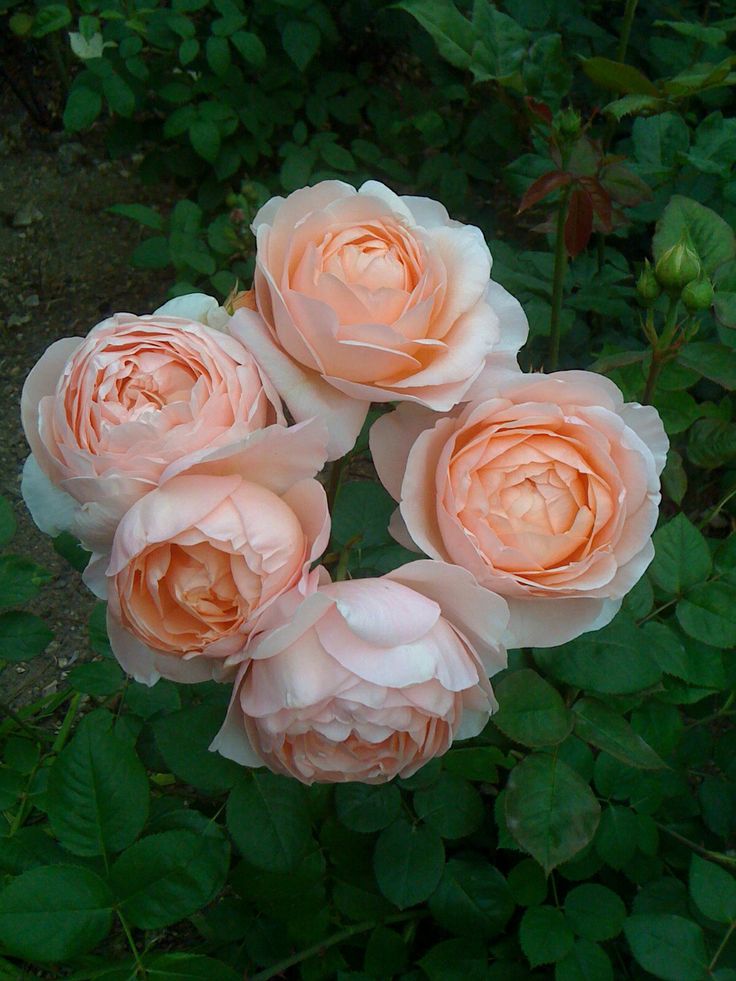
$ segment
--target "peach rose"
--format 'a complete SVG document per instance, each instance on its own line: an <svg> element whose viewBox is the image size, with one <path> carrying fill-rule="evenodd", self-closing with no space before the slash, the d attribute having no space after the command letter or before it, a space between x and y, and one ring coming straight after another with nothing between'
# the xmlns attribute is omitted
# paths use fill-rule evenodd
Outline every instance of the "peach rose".
<svg viewBox="0 0 736 981"><path fill-rule="evenodd" d="M609 622L653 558L652 533L656 525L660 495L660 477L669 443L655 408L624 402L619 389L605 377L586 371L567 371L549 375L533 374L501 379L493 396L440 419L410 405L380 418L371 429L370 444L380 479L399 503L405 529L393 526L399 540L407 534L425 554L467 567L481 584L507 598L512 616L506 646L554 646Z"/></svg>
<svg viewBox="0 0 736 981"><path fill-rule="evenodd" d="M500 639L509 618L505 601L481 589L465 570L437 562L421 561L402 567L381 578L325 583L304 598L300 589L283 596L264 616L247 652L249 656L238 675L226 721L210 748L253 768L264 764L274 771L294 777L304 783L356 781L379 784L397 776L409 776L430 759L445 753L454 740L478 735L497 706L487 677L507 665Z"/></svg>
<svg viewBox="0 0 736 981"><path fill-rule="evenodd" d="M165 468L193 450L226 444L283 419L279 396L251 354L236 339L219 330L228 317L212 298L196 294L175 299L150 316L116 315L95 326L85 338L63 338L50 346L30 373L24 386L21 407L24 429L33 453L24 469L23 494L38 526L50 534L72 529L90 548L108 546L118 521L129 506L157 485ZM201 316L218 327L195 320Z"/></svg>
<svg viewBox="0 0 736 981"><path fill-rule="evenodd" d="M123 668L141 682L152 685L160 676L183 682L226 677L258 619L281 594L301 583L326 546L331 525L323 486L312 478L326 460L326 431L321 423L313 421L287 429L277 425L259 431L233 447L200 453L195 462L170 470L159 486L133 505L118 524L110 556L98 556L85 571L85 581L98 595L108 599L108 629L113 650Z"/></svg>
<svg viewBox="0 0 736 981"><path fill-rule="evenodd" d="M256 215L253 227L258 242L254 283L259 316L248 309L237 309L229 329L251 349L272 378L296 420L319 415L326 419L331 435L330 460L351 450L371 402L407 400L445 411L463 399L486 365L515 366L515 358L529 331L521 306L500 286L490 281L491 257L480 229L451 220L441 204L422 197L399 197L379 182L369 181L358 190L340 181L327 181L269 201Z"/></svg>

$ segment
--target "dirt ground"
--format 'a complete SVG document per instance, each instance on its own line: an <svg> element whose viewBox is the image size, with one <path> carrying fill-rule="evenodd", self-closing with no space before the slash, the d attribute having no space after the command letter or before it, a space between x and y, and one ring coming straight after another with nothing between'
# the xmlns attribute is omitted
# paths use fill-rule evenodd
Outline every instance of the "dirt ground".
<svg viewBox="0 0 736 981"><path fill-rule="evenodd" d="M0 406L0 492L13 502L19 529L8 550L32 558L53 574L53 580L28 609L44 618L56 634L46 653L24 665L10 665L0 672L0 700L17 705L54 691L73 661L87 655L86 622L93 600L82 585L79 575L53 550L51 543L33 524L20 497L20 471L28 451L19 421L19 400L24 377L49 344L60 337L85 334L94 324L115 311L147 313L163 302L171 278L167 271L146 274L129 266L129 256L143 233L134 223L107 213L105 208L117 203L138 202L167 205L159 200L162 189L142 187L135 177L135 160L109 161L93 136L82 143L59 134L40 131L8 96L0 99Z"/></svg>

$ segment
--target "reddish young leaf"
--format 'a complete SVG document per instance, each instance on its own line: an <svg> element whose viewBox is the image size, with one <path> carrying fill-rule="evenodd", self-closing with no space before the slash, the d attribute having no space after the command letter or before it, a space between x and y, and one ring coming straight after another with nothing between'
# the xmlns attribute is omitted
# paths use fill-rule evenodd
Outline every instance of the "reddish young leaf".
<svg viewBox="0 0 736 981"><path fill-rule="evenodd" d="M570 174L560 171L552 171L537 179L528 189L524 195L520 203L517 213L518 215L547 196L554 191L571 183L572 178Z"/></svg>
<svg viewBox="0 0 736 981"><path fill-rule="evenodd" d="M571 193L568 206L568 212L564 228L565 245L570 256L574 258L584 250L590 239L593 228L593 204L590 194L585 188L577 187Z"/></svg>
<svg viewBox="0 0 736 981"><path fill-rule="evenodd" d="M609 233L612 229L612 203L610 194L602 185L599 181L594 178L584 178L579 182L590 194L592 206L602 229Z"/></svg>
<svg viewBox="0 0 736 981"><path fill-rule="evenodd" d="M551 125L553 118L552 112L549 106L532 98L527 96L525 100L528 109L536 116L546 123Z"/></svg>

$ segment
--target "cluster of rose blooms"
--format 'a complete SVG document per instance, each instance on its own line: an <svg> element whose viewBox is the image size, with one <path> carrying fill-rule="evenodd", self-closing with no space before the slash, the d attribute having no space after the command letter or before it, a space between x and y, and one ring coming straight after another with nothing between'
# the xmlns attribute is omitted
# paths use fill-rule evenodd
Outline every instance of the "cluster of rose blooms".
<svg viewBox="0 0 736 981"><path fill-rule="evenodd" d="M230 708L212 748L247 766L265 766L303 781L380 781L411 774L454 742L480 733L496 705L489 678L506 665L506 647L556 645L608 623L651 560L667 440L656 410L625 401L610 380L587 371L523 374L515 360L529 330L520 304L491 278L491 255L479 229L452 220L439 202L397 195L376 181L359 189L332 180L268 202L254 218L257 252L253 289L233 296L224 308L202 294L179 297L148 316L114 315L85 336L59 340L46 351L25 382L22 418L32 452L23 475L23 494L39 528L53 535L68 529L93 553L83 579L106 602L112 650L126 671L149 686L162 677L180 682L219 681L233 685ZM426 556L380 577L333 582L320 565L330 534L329 502L316 474L352 449L372 403L399 403L371 426L370 447L379 478L399 504L390 528L397 541Z"/></svg>

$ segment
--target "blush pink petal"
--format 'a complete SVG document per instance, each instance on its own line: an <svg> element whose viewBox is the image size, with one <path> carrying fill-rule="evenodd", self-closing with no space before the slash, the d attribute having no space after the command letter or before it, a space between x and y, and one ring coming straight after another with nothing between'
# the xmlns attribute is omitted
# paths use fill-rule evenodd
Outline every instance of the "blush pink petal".
<svg viewBox="0 0 736 981"><path fill-rule="evenodd" d="M268 374L293 416L298 422L317 417L323 421L329 431L328 460L336 460L353 448L368 411L371 400L359 401L339 392L314 372L302 367L286 355L273 340L268 330L259 317L247 309L239 309L230 321L230 330L256 358Z"/></svg>
<svg viewBox="0 0 736 981"><path fill-rule="evenodd" d="M394 583L384 578L338 582L323 588L323 592L335 601L337 610L352 634L369 644L379 647L388 647L394 644L409 644L428 633L440 618L440 608L438 604L411 590Z"/></svg>
<svg viewBox="0 0 736 981"><path fill-rule="evenodd" d="M587 632L599 630L611 621L620 608L622 600L567 597L563 596L546 599L537 597L524 599L513 597L507 597L511 617L507 634L504 639L507 648L537 647L546 648L564 644Z"/></svg>

